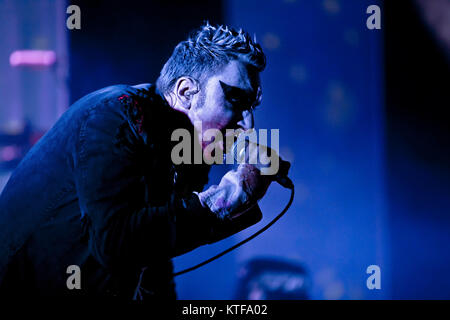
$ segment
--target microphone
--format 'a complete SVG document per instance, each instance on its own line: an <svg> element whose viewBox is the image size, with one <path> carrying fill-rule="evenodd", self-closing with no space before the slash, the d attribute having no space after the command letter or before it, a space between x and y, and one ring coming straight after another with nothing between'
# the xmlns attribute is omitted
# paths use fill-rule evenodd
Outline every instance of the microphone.
<svg viewBox="0 0 450 320"><path fill-rule="evenodd" d="M277 182L284 187L292 190L294 186L288 175L291 164L287 161L283 160L276 152L275 150L263 145L246 140L238 139L232 146L230 150L230 154L238 164L248 163L260 170L262 175L267 175L271 176L273 180ZM267 151L270 149L270 157L268 156ZM259 153L259 161L256 160ZM274 173L273 166L276 167Z"/></svg>

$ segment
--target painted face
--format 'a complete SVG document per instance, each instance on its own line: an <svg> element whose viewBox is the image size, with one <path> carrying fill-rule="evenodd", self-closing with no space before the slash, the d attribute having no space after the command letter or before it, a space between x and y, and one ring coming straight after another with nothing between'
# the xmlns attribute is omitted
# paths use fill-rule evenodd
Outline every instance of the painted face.
<svg viewBox="0 0 450 320"><path fill-rule="evenodd" d="M254 127L253 109L258 104L260 99L259 80L259 75L255 72L251 72L241 63L237 61L231 61L220 73L210 77L207 81L198 98L193 102L193 106L191 112L191 121L201 121L203 132L209 129L219 129L224 136L227 129L242 129L247 130Z"/></svg>

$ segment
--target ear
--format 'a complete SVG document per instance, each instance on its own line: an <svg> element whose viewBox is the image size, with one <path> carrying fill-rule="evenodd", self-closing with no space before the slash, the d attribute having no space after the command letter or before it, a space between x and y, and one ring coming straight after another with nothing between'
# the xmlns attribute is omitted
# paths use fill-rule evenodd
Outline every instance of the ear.
<svg viewBox="0 0 450 320"><path fill-rule="evenodd" d="M194 95L199 92L198 83L197 81L189 77L180 77L177 81L175 85L175 92L178 103L179 102L177 107L181 108L187 111L191 108L192 100Z"/></svg>

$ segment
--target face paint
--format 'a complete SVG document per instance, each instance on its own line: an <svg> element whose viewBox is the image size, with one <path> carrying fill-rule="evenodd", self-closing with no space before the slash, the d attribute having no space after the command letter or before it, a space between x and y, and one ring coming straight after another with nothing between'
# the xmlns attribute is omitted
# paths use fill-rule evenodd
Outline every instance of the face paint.
<svg viewBox="0 0 450 320"><path fill-rule="evenodd" d="M250 90L246 90L236 87L228 85L223 82L219 80L219 82L223 91L225 99L235 108L240 112L247 110L252 111L260 103L261 99L261 90L259 86L256 93Z"/></svg>

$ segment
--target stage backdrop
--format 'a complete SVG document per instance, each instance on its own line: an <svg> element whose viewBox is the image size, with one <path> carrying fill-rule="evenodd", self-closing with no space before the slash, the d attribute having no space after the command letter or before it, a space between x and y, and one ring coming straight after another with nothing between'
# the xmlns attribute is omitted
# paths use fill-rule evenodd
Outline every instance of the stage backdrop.
<svg viewBox="0 0 450 320"><path fill-rule="evenodd" d="M226 23L243 28L256 35L267 55L268 60L267 69L262 73L263 102L256 114L256 128L280 128L281 155L292 162L291 176L296 186L296 198L289 212L273 227L237 251L222 259L178 279L179 298L226 299L233 297L240 264L254 257L266 256L297 261L306 267L312 280L311 297L321 299L373 299L389 297L389 276L390 268L386 243L388 230L384 192L384 117L383 90L382 31L368 30L366 26L366 8L377 1L289 1L273 0L261 2L256 0L246 1L224 1L224 19ZM176 260L177 269L193 264L255 232L282 210L289 198L289 192L274 184L260 204L264 217L263 222L219 245L202 248L187 256ZM374 264L380 266L382 275L382 290L369 290L366 286L366 267Z"/></svg>

